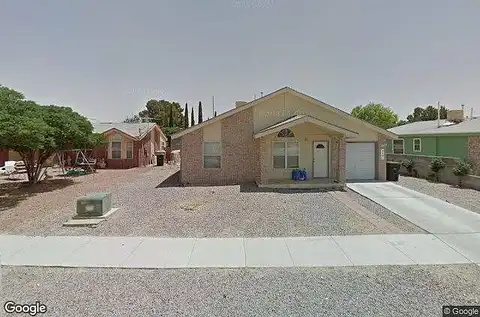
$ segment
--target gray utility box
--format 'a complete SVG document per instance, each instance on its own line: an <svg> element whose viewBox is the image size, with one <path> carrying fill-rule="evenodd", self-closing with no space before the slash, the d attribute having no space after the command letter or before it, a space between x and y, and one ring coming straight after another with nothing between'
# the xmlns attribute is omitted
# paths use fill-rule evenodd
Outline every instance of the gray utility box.
<svg viewBox="0 0 480 317"><path fill-rule="evenodd" d="M111 193L107 192L101 192L99 193L92 193L77 199L77 205L76 207L77 215L81 217L89 217L102 216L106 213L111 210Z"/></svg>

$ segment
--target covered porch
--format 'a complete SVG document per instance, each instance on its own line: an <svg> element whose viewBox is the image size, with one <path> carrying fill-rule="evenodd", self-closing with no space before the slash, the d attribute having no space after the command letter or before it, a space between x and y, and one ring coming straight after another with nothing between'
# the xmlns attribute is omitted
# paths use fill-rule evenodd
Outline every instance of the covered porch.
<svg viewBox="0 0 480 317"><path fill-rule="evenodd" d="M343 188L345 179L346 138L356 137L358 133L311 116L305 115L297 115L263 129L254 134L259 150L259 165L260 171L257 181L258 187L269 188L312 188L316 189ZM292 172L296 169L304 169L307 174L307 180L301 181L292 181Z"/></svg>
<svg viewBox="0 0 480 317"><path fill-rule="evenodd" d="M337 190L341 190L345 188L345 183L340 183L333 179L327 178L313 178L303 181L295 181L291 179L271 179L268 183L264 184L260 183L256 185L260 188L279 189L314 189Z"/></svg>

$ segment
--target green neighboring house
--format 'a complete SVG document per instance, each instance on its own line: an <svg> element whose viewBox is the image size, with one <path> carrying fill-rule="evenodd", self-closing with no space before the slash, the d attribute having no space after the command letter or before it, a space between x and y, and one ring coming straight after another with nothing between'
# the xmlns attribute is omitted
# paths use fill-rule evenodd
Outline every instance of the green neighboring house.
<svg viewBox="0 0 480 317"><path fill-rule="evenodd" d="M469 161L476 167L480 167L480 118L475 117L470 119L466 119L458 123L446 120L438 120L416 122L392 128L388 130L398 135L400 139L388 141L386 149L387 154L410 156L437 157L441 157L459 159L465 159Z"/></svg>

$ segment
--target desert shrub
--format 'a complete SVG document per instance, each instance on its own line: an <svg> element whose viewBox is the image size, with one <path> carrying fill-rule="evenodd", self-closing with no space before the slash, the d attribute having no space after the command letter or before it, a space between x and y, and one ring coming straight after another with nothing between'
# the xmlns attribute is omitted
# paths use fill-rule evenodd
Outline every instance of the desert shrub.
<svg viewBox="0 0 480 317"><path fill-rule="evenodd" d="M408 159L404 159L401 163L401 167L402 165L408 172L411 177L413 171L414 163L412 160L407 158Z"/></svg>
<svg viewBox="0 0 480 317"><path fill-rule="evenodd" d="M446 166L445 162L440 158L436 157L434 158L433 158L430 164L430 169L433 174L435 181L437 181L438 183L439 175L440 171L444 169Z"/></svg>
<svg viewBox="0 0 480 317"><path fill-rule="evenodd" d="M465 160L459 160L456 165L452 170L453 174L458 177L458 185L461 186L462 186L462 182L464 177L470 174L470 173L472 169L470 164Z"/></svg>

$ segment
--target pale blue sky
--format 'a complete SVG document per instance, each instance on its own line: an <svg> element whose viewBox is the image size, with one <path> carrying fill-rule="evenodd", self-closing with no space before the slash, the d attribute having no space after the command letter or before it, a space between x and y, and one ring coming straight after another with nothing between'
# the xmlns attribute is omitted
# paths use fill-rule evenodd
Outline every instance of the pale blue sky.
<svg viewBox="0 0 480 317"><path fill-rule="evenodd" d="M1 0L0 7L1 48L0 53L0 83L21 91L29 98L45 104L68 105L88 117L106 121L120 120L143 109L145 102L151 98L172 100L197 105L200 100L204 103L204 117L212 116L211 96L215 95L216 110L220 113L233 107L235 100L252 100L254 94L268 93L284 86L289 86L347 111L357 105L373 101L389 105L404 118L416 105L435 104L438 100L451 108L459 108L462 103L480 116L480 0L307 0L170 0L97 0L67 1Z"/></svg>

